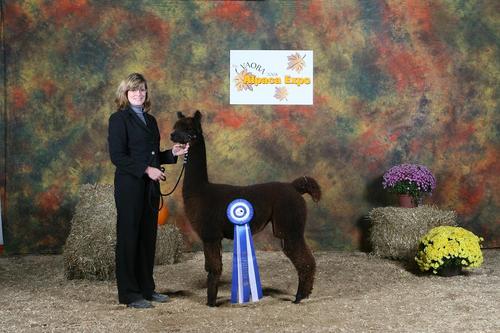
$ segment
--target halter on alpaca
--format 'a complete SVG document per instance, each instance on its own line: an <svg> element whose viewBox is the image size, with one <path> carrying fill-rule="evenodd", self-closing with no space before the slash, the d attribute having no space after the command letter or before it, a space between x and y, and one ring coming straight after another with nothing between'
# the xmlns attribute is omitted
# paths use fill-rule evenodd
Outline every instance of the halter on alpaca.
<svg viewBox="0 0 500 333"><path fill-rule="evenodd" d="M316 264L313 256L304 239L304 234L307 211L305 201L301 194L308 193L316 203L321 197L321 189L313 178L304 176L296 179L290 183L272 182L247 186L237 186L210 183L208 179L205 144L201 124L201 113L197 110L193 117L187 117L180 113L170 138L173 142L190 144L189 157L187 162L183 184L183 196L185 212L193 228L203 242L205 261L205 269L208 273L207 280L207 305L216 306L219 279L222 271L221 242L223 238L233 239L234 225L228 221L226 214L226 206L236 198L244 198L252 203L254 210L254 215L251 225L251 233L255 234L263 229L271 221L274 235L282 240L284 254L291 260L297 271L299 282L294 303L298 303L303 299L308 297L312 291Z"/></svg>

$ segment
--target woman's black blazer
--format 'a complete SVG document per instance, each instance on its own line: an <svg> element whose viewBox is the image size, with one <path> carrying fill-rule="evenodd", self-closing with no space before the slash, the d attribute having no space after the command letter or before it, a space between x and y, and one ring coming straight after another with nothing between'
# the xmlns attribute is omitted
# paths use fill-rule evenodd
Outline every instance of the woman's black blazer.
<svg viewBox="0 0 500 333"><path fill-rule="evenodd" d="M116 167L116 174L128 174L140 178L144 175L145 171L148 166L159 168L161 164L167 164L176 163L177 157L172 154L171 150L160 152L160 135L156 120L152 115L144 113L146 124L137 116L131 108L127 108L116 112L111 115L109 119L108 138L109 150L111 161Z"/></svg>

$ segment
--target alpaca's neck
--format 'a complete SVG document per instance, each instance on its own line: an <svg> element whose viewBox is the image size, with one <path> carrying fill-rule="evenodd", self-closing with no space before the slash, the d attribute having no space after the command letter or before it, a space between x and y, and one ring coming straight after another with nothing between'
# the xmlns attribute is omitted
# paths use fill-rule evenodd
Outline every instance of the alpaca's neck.
<svg viewBox="0 0 500 333"><path fill-rule="evenodd" d="M207 165L206 158L206 151L204 139L202 135L199 136L198 142L189 148L187 161L183 185L183 196L186 197L198 191L202 187L200 186L208 183Z"/></svg>

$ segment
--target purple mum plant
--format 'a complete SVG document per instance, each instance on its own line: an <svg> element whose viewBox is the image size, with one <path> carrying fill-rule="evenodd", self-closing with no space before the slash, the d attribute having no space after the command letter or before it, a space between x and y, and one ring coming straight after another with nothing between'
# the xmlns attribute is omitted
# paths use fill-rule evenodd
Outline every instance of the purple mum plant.
<svg viewBox="0 0 500 333"><path fill-rule="evenodd" d="M399 194L410 194L417 202L421 197L423 193L429 193L431 195L436 186L436 180L435 178L428 168L422 165L412 164L402 164L391 167L383 176L383 187L391 192Z"/></svg>

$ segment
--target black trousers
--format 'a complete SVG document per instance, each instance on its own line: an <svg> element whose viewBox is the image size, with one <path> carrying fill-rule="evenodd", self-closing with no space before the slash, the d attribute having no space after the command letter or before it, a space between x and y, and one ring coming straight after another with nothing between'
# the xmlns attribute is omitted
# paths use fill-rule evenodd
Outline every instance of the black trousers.
<svg viewBox="0 0 500 333"><path fill-rule="evenodd" d="M155 287L153 276L157 231L157 208L159 204L158 184L152 181L145 175L140 179L128 174L116 174L114 192L117 214L116 270L116 277L119 303L128 304L142 298L150 299Z"/></svg>

